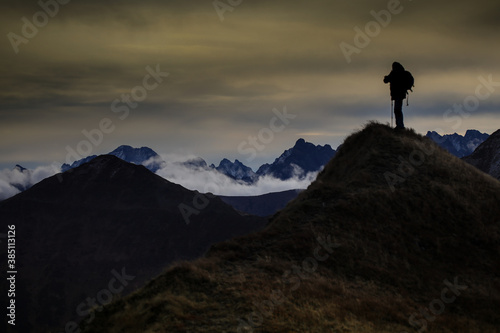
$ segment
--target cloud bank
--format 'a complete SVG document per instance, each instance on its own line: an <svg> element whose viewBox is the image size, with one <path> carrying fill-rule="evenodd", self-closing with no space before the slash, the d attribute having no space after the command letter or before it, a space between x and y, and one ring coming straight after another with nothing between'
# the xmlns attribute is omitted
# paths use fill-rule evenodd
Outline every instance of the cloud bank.
<svg viewBox="0 0 500 333"><path fill-rule="evenodd" d="M18 168L10 169L4 169L0 171L0 200L3 200L13 196L19 193L23 190L27 189L44 179L54 175L60 172L60 166L54 164L38 167L33 170L26 170L22 171Z"/></svg>
<svg viewBox="0 0 500 333"><path fill-rule="evenodd" d="M173 183L178 184L190 190L196 190L202 193L210 193L227 196L252 196L295 189L306 189L316 178L318 172L309 173L304 176L298 168L294 177L285 181L269 176L260 177L254 184L250 184L230 178L216 170L205 166L196 167L190 166L185 162L200 160L195 155L164 154L157 158L153 158L143 163L147 167L153 165L161 165L156 174ZM33 170L26 170L22 171L18 168L10 169L4 169L0 171L0 201L9 198L29 188L42 180L60 172L60 166L53 164L38 167Z"/></svg>
<svg viewBox="0 0 500 333"><path fill-rule="evenodd" d="M195 168L186 166L185 162L195 160L196 156L160 155L163 161L162 166L156 173L163 178L191 190L196 190L202 193L212 193L217 195L234 196L252 196L294 189L306 189L316 178L318 172L313 172L301 177L301 170L296 170L296 175L292 178L284 181L270 176L260 177L256 183L250 185L243 182L235 180L213 169L206 167L199 167ZM145 163L146 166L159 161L152 159Z"/></svg>
<svg viewBox="0 0 500 333"><path fill-rule="evenodd" d="M364 31L368 24L376 20L371 12L382 13L392 1L383 0L335 1L314 0L310 1L246 1L225 14L224 22L220 21L211 1L204 0L140 1L72 1L59 8L59 13L26 44L21 44L17 55L7 37L8 33L22 34L23 17L30 19L41 9L37 1L20 0L0 3L0 30L4 37L0 42L0 97L2 104L0 115L0 166L31 161L43 164L66 159L66 144L74 148L84 137L81 131L94 129L102 118L110 118L116 126L116 130L104 138L102 145L94 153L102 153L124 143L136 146L162 147L163 151L185 150L217 161L223 157L238 158L238 144L268 125L274 108L286 106L297 117L260 156L258 163L280 153L279 149L298 139L298 133L317 133L316 141L338 146L345 135L372 118L387 123L390 119L389 89L381 80L396 59L415 74L416 86L405 118L410 126L422 133L440 127L444 133L463 132L472 127L490 133L497 129L495 114L500 106L500 88L455 130L442 116L448 109L474 92L478 76L492 75L495 82L500 81L499 44L497 40L499 3L491 0L445 0L438 2L400 1L403 10L396 14L364 43L358 42L359 52L353 54L348 64L339 46L343 42L356 45L356 27ZM157 66L171 75L134 108L126 120L120 121L110 107L112 102L143 82L146 66Z"/></svg>

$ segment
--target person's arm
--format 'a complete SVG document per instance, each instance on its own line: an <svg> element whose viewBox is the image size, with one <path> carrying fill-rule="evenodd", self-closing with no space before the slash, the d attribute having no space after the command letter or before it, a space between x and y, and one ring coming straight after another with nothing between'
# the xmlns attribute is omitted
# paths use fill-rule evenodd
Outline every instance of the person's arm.
<svg viewBox="0 0 500 333"><path fill-rule="evenodd" d="M384 76L384 83L388 83L391 82L393 72L391 71L392 72L388 75Z"/></svg>

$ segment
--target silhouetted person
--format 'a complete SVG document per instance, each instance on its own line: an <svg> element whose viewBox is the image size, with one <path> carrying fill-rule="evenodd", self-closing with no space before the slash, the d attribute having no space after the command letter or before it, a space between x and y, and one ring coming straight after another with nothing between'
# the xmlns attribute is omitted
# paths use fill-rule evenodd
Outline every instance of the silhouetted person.
<svg viewBox="0 0 500 333"><path fill-rule="evenodd" d="M394 102L394 113L396 120L396 129L404 129L403 115L402 110L403 101L407 95L407 90L411 89L413 85L413 78L410 73L406 71L404 67L398 62L394 62L392 65L392 70L389 75L384 76L384 83L390 83L390 90L391 98Z"/></svg>

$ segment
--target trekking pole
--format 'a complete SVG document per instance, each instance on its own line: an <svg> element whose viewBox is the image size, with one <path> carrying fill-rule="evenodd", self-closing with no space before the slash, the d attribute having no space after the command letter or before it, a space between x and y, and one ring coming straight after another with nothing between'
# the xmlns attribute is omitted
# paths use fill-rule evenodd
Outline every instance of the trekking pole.
<svg viewBox="0 0 500 333"><path fill-rule="evenodd" d="M391 100L391 129L393 126L393 100Z"/></svg>

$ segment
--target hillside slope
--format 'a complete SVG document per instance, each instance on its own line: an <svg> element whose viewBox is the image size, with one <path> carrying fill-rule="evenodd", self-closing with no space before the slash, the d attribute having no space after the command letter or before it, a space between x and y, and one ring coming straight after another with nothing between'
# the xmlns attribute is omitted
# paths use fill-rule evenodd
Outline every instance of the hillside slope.
<svg viewBox="0 0 500 333"><path fill-rule="evenodd" d="M384 125L371 124L346 139L342 147L310 187L274 216L270 224L263 231L213 246L206 257L192 262L177 263L140 290L107 306L83 332L412 332L426 330L430 332L497 332L500 325L500 266L498 260L500 253L500 183L443 150L429 139L408 130L396 132Z"/></svg>
<svg viewBox="0 0 500 333"><path fill-rule="evenodd" d="M498 179L500 179L500 130L497 130L485 141L470 155L463 158L463 160L472 165Z"/></svg>
<svg viewBox="0 0 500 333"><path fill-rule="evenodd" d="M19 266L16 287L17 323L11 332L63 332L67 323L80 321L91 309L109 302L111 297L127 294L161 273L162 269L174 260L195 258L205 253L211 244L261 229L267 223L266 219L242 215L213 195L201 195L170 182L152 173L143 166L128 163L114 156L107 155L96 157L91 161L67 172L45 179L28 190L0 203L2 230L8 230L6 225L16 225L16 259ZM1 267L6 267L7 255L0 257ZM1 287L5 287L6 279L2 279ZM95 306L89 301L94 298Z"/></svg>

